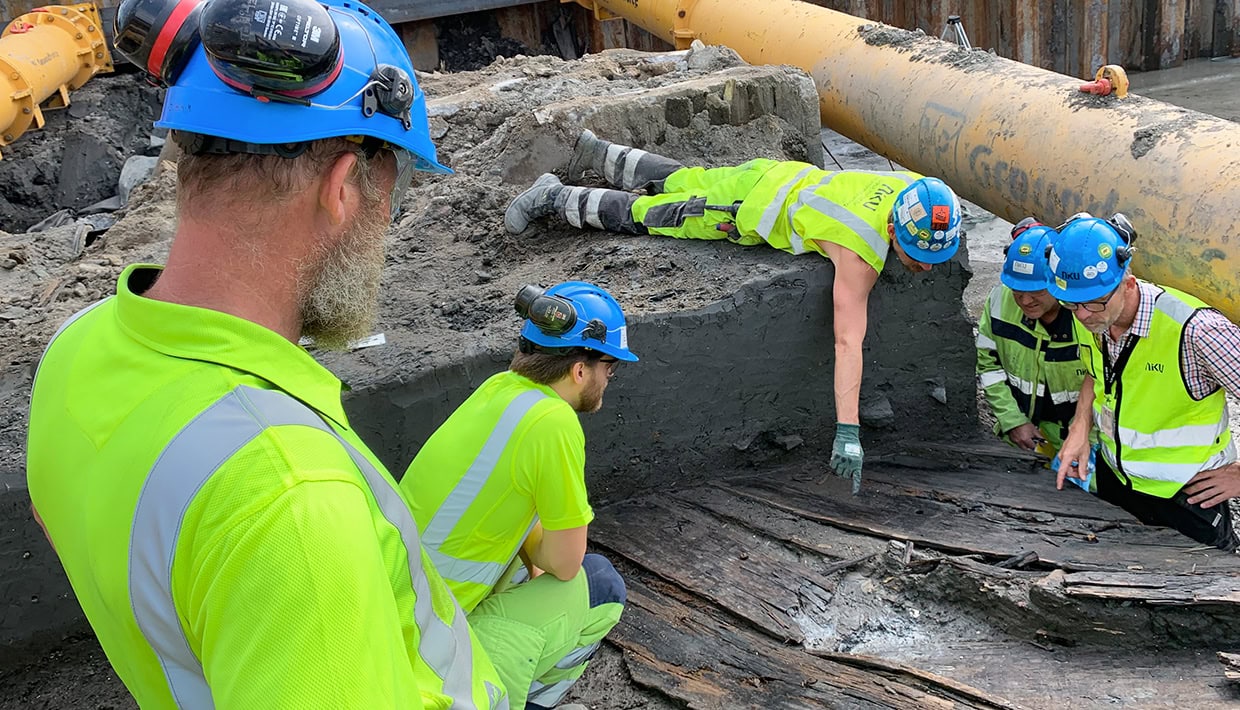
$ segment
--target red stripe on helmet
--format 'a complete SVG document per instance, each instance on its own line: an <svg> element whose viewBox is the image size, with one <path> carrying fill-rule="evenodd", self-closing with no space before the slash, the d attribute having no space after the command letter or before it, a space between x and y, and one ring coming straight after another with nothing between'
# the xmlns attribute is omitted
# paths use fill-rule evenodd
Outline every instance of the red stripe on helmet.
<svg viewBox="0 0 1240 710"><path fill-rule="evenodd" d="M181 0L172 11L162 26L148 56L147 70L155 76L162 77L162 65L172 42L184 23L187 17L201 0Z"/></svg>

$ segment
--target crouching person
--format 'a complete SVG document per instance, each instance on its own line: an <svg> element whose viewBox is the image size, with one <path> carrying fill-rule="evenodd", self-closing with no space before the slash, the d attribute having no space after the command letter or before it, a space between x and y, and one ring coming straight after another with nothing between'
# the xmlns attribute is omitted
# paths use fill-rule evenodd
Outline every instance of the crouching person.
<svg viewBox="0 0 1240 710"><path fill-rule="evenodd" d="M600 410L605 390L620 363L639 359L627 347L626 321L619 305L606 291L589 283L565 282L546 291L528 285L517 295L517 310L526 318L510 368L489 378L432 435L413 461L400 484L410 499L424 544L457 598L502 675L521 671L517 677L504 677L515 707L555 707L582 673L604 637L619 620L625 600L624 582L606 557L586 553L587 528L593 517L584 479L585 441L578 415ZM536 679L527 687L517 687L519 677Z"/></svg>

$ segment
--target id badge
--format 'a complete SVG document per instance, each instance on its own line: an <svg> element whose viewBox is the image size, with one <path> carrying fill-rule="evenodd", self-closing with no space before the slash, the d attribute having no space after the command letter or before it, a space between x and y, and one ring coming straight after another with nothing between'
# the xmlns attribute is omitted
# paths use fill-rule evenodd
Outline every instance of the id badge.
<svg viewBox="0 0 1240 710"><path fill-rule="evenodd" d="M1109 406L1102 406L1099 418L1099 424L1101 431L1105 433L1109 436L1113 436L1115 429L1114 411Z"/></svg>

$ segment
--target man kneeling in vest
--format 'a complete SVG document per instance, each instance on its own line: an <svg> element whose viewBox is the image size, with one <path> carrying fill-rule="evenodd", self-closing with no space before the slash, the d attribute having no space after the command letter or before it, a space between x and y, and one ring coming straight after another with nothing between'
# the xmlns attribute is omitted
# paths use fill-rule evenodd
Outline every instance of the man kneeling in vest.
<svg viewBox="0 0 1240 710"><path fill-rule="evenodd" d="M1085 373L1080 360L1073 317L1048 291L1047 249L1058 233L1029 217L1012 228L1013 241L1005 247L1001 281L988 296L981 315L977 340L977 375L980 386L996 418L995 432L1018 448L1054 457L1067 435Z"/></svg>
<svg viewBox="0 0 1240 710"><path fill-rule="evenodd" d="M1097 495L1126 509L1146 524L1171 526L1197 541L1230 551L1237 548L1227 500L1240 494L1240 467L1232 440L1224 390L1240 396L1240 329L1203 301L1184 292L1136 279L1130 271L1135 231L1122 214L1108 220L1080 218L1066 224L1052 246L1048 264L1054 277L1048 289L1076 318L1083 360L1089 373L1082 384L1076 415L1060 453L1059 488L1066 477L1084 478L1091 429L1096 429L1100 446L1096 469Z"/></svg>
<svg viewBox="0 0 1240 710"><path fill-rule="evenodd" d="M868 298L891 248L908 271L920 273L953 257L959 246L961 210L958 198L944 182L909 172L827 171L802 162L755 159L735 167L712 168L686 167L677 161L636 148L605 142L587 130L580 135L567 171L571 180L591 168L619 190L563 186L553 174L545 174L512 201L505 214L505 228L513 234L524 231L532 219L555 215L578 228L590 227L628 234L649 234L696 239L727 239L740 245L766 244L791 254L815 253L830 259L835 267L833 291L835 351L834 385L837 423L829 469L838 476L852 479L854 494L859 489L863 463L859 426L859 398L863 367L862 343L866 334ZM631 191L643 188L648 194L641 196Z"/></svg>
<svg viewBox="0 0 1240 710"><path fill-rule="evenodd" d="M607 558L586 552L587 526L593 518L584 480L584 434L577 414L595 412L601 407L603 394L619 363L639 360L628 348L625 318L618 303L602 288L582 282L564 282L545 291L528 285L517 294L517 311L526 318L510 369L490 377L439 428L419 451L400 484L410 499L423 544L465 611L502 676L532 656L534 682L528 690L505 676L513 707L554 707L582 673L604 637L619 620L625 600L625 584Z"/></svg>

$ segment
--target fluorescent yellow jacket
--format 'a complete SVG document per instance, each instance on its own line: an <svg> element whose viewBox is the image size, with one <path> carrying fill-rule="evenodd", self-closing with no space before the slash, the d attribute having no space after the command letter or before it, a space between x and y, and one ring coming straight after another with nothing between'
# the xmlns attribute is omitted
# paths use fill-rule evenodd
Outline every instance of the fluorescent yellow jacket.
<svg viewBox="0 0 1240 710"><path fill-rule="evenodd" d="M991 291L982 311L976 341L978 383L996 417L996 433L1002 434L1025 423L1035 423L1049 444L1051 454L1058 451L1072 419L1086 371L1081 363L1074 317L1064 308L1050 325L1026 318L1016 302L1011 289L1001 284Z"/></svg>
<svg viewBox="0 0 1240 710"><path fill-rule="evenodd" d="M736 223L742 237L756 234L773 247L795 254L811 251L825 255L815 241L835 243L859 255L874 269L881 272L891 242L887 227L898 193L922 176L911 172L829 171L805 163L790 161L759 161L745 164L770 163L761 178L743 200L736 215Z"/></svg>
<svg viewBox="0 0 1240 710"><path fill-rule="evenodd" d="M490 594L513 566L518 550L537 521L547 530L565 530L588 525L593 518L584 480L584 437L577 412L550 387L538 384L516 373L506 370L487 379L435 432L417 454L400 484L410 501L423 541L434 563L468 613Z"/></svg>
<svg viewBox="0 0 1240 710"><path fill-rule="evenodd" d="M350 428L340 401L341 383L298 346L259 325L218 312L141 298L159 272L152 268L129 267L119 279L118 294L77 315L54 339L39 366L34 386L28 443L28 487L75 592L114 669L142 708L503 708L508 704L496 674L443 583L421 552L408 506L384 468Z"/></svg>
<svg viewBox="0 0 1240 710"><path fill-rule="evenodd" d="M1100 339L1077 324L1082 342L1091 344L1084 356L1095 383L1094 424L1098 432L1101 452L1115 473L1130 480L1133 490L1162 498L1171 498L1196 474L1237 460L1226 412L1225 394L1221 388L1197 401L1188 392L1179 363L1185 326L1197 311L1210 306L1187 293L1160 286L1163 291L1156 299L1148 337L1137 338L1129 353L1118 355L1117 374L1106 367Z"/></svg>

